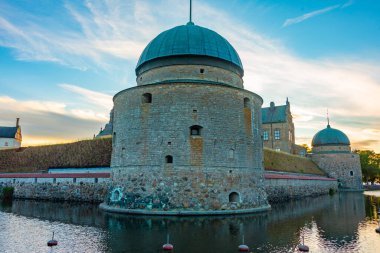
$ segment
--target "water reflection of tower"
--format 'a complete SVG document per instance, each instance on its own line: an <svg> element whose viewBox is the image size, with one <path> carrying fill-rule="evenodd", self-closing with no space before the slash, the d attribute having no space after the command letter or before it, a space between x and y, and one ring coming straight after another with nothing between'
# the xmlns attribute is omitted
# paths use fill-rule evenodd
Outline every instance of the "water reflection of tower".
<svg viewBox="0 0 380 253"><path fill-rule="evenodd" d="M357 240L359 223L365 219L365 203L364 196L360 193L346 193L334 196L331 200L331 208L325 209L322 213L316 214L315 219L317 224L320 228L320 237L329 241L335 241L339 246Z"/></svg>

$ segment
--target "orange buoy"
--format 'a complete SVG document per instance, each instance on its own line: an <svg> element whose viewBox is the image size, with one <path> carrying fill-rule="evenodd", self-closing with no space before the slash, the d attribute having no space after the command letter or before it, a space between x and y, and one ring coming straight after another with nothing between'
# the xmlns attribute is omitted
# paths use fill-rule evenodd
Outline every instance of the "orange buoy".
<svg viewBox="0 0 380 253"><path fill-rule="evenodd" d="M242 244L238 246L239 253L240 252L247 252L249 251L249 247L248 246L244 244L244 236L243 234L242 240Z"/></svg>
<svg viewBox="0 0 380 253"><path fill-rule="evenodd" d="M56 246L58 245L58 241L54 239L54 231L53 234L52 239L47 242L47 246L51 247Z"/></svg>
<svg viewBox="0 0 380 253"><path fill-rule="evenodd" d="M380 233L380 220L379 223L379 227L374 230L378 233Z"/></svg>
<svg viewBox="0 0 380 253"><path fill-rule="evenodd" d="M238 248L239 252L248 252L249 251L249 247L247 245L241 244L243 245L239 245Z"/></svg>
<svg viewBox="0 0 380 253"><path fill-rule="evenodd" d="M309 247L304 244L304 236L302 236L302 244L298 245L298 249L303 252L308 252L309 251Z"/></svg>
<svg viewBox="0 0 380 253"><path fill-rule="evenodd" d="M173 245L169 243L169 233L167 236L167 243L162 246L163 250L168 251L169 251L173 250L174 246Z"/></svg>

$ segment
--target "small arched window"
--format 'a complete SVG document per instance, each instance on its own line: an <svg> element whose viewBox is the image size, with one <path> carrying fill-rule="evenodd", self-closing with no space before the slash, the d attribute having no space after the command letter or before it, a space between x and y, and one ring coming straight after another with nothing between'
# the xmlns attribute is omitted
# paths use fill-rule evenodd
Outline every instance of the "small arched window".
<svg viewBox="0 0 380 253"><path fill-rule="evenodd" d="M244 108L250 108L250 99L248 98L244 98Z"/></svg>
<svg viewBox="0 0 380 253"><path fill-rule="evenodd" d="M146 93L142 95L142 103L152 103L152 94L150 93Z"/></svg>
<svg viewBox="0 0 380 253"><path fill-rule="evenodd" d="M165 158L166 165L167 164L172 164L173 162L173 157L171 155L167 155Z"/></svg>
<svg viewBox="0 0 380 253"><path fill-rule="evenodd" d="M240 202L240 198L239 193L235 192L231 192L229 195L229 202L236 202L236 203Z"/></svg>
<svg viewBox="0 0 380 253"><path fill-rule="evenodd" d="M228 154L228 158L231 159L235 158L234 157L234 149L230 149Z"/></svg>
<svg viewBox="0 0 380 253"><path fill-rule="evenodd" d="M201 135L201 131L202 127L198 125L194 125L190 127L190 135L193 136L199 136Z"/></svg>

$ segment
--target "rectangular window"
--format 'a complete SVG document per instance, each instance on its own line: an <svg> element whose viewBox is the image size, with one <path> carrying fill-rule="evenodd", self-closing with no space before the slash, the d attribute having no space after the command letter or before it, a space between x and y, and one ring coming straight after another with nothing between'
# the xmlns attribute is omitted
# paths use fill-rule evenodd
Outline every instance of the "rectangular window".
<svg viewBox="0 0 380 253"><path fill-rule="evenodd" d="M274 132L274 136L275 140L280 140L280 130L278 129L277 128Z"/></svg>
<svg viewBox="0 0 380 253"><path fill-rule="evenodd" d="M267 141L269 138L269 136L268 131L264 131L263 134L263 140Z"/></svg>
<svg viewBox="0 0 380 253"><path fill-rule="evenodd" d="M278 152L282 150L280 148L276 148L276 149L274 150Z"/></svg>

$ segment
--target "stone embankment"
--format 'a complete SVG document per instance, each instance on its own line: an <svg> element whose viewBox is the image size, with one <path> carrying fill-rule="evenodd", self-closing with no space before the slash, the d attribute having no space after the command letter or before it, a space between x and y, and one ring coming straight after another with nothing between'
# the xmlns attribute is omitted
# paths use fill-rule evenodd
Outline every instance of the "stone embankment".
<svg viewBox="0 0 380 253"><path fill-rule="evenodd" d="M338 184L336 179L313 175L307 175L295 173L285 173L267 172L265 175L265 189L267 193L268 199L270 203L282 202L291 199L297 199L312 196L316 196L330 193L338 190Z"/></svg>
<svg viewBox="0 0 380 253"><path fill-rule="evenodd" d="M99 203L105 201L109 196L110 189L116 186L111 183L109 173L95 174L59 174L23 174L19 173L17 178L12 178L11 175L16 176L16 174L0 174L0 193L3 187L9 186L14 187L14 198L36 199L56 201L75 201ZM274 203L294 199L312 196L327 194L332 190L337 191L337 180L321 176L290 173L267 172L265 175L265 189L267 193L269 202Z"/></svg>

